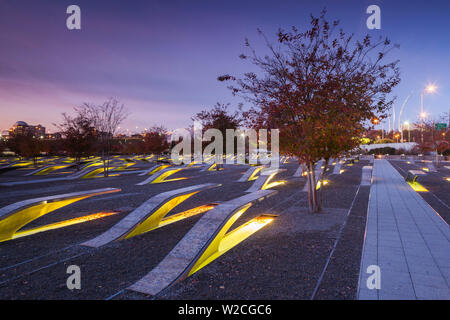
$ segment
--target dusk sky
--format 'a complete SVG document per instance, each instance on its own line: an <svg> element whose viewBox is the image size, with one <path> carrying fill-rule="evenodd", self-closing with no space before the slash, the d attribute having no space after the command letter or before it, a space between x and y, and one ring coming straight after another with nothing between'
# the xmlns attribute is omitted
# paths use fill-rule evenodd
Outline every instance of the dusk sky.
<svg viewBox="0 0 450 320"><path fill-rule="evenodd" d="M345 32L353 32L360 37L366 34L387 36L401 47L392 52L388 60L400 59L402 81L393 93L398 97L395 107L399 108L408 94L414 91L406 106L402 119L414 121L420 111L420 93L428 83L434 83L438 88L437 93L424 97L424 110L433 117L450 111L450 2L433 0L425 1L368 1L364 0L226 1L203 0L193 1L150 0L140 1L101 1L97 0L47 1L0 0L0 130L6 130L19 120L32 124L41 124L54 131L52 124L60 122L62 112L70 113L74 107L85 102L100 103L112 96L124 103L131 114L122 127L135 131L154 125L163 125L169 129L188 126L192 115L219 102L231 103L234 108L242 100L232 96L225 84L217 81L217 76L227 73L237 75L253 69L251 65L239 59L238 54L245 53L244 40L246 36L258 48L262 48L262 41L255 29L260 28L271 38L279 27L288 28L294 25L301 29L309 27L309 13L318 15L323 7L327 7L329 20L339 19ZM366 26L366 7L375 3L381 7L381 30L368 30ZM81 9L81 30L67 30L66 25L66 7L76 3Z"/></svg>

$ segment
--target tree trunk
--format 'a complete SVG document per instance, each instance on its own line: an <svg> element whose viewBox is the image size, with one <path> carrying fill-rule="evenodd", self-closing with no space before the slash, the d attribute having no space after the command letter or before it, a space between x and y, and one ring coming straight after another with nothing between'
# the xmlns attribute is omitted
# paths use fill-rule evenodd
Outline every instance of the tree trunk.
<svg viewBox="0 0 450 320"><path fill-rule="evenodd" d="M307 172L308 194L308 198L309 208L311 213L316 213L321 211L321 207L318 194L316 189L317 185L316 183L315 176L314 163L310 162L307 165L308 172Z"/></svg>

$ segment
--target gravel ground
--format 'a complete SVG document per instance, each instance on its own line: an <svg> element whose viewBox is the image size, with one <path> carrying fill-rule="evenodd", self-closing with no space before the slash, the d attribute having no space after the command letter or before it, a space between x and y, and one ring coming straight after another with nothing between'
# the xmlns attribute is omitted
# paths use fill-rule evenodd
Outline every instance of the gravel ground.
<svg viewBox="0 0 450 320"><path fill-rule="evenodd" d="M294 180L286 186L279 189L280 193L263 202L260 206L269 207L263 211L252 208L257 211L278 214L278 218L269 226L255 234L183 282L175 285L156 298L164 299L310 299L347 215L357 189L355 182L359 183L363 162L347 168L347 172L342 175L329 177L330 183L325 187L326 199L323 203L327 206L321 214L311 214L306 210L307 194L300 191L305 183L303 179ZM340 283L329 284L331 292L339 287L348 288L348 296L355 296L358 271L349 274L345 268L340 268L336 278L345 279ZM340 256L339 259L359 268L360 256L356 253L349 257ZM345 245L357 247L361 253L362 243L361 237L360 241L355 245L348 240ZM133 293L128 293L120 298L142 298L144 297ZM352 221L351 227L360 222L360 230L364 230L364 221ZM339 297L329 292L328 298L335 299ZM334 253L342 255L346 253L341 250ZM251 215L245 216L251 219Z"/></svg>
<svg viewBox="0 0 450 320"><path fill-rule="evenodd" d="M186 219L127 240L116 242L97 249L82 247L77 244L90 239L105 231L151 196L165 191L202 183L222 183L221 187L202 192L189 199L174 209L175 213L206 203L227 201L242 195L252 182L239 183L235 181L245 172L246 167L236 165L219 172L201 172L197 169L183 170L172 177L188 177L189 179L159 184L135 186L146 178L135 174L116 177L57 182L51 185L46 183L1 188L0 206L34 197L107 187L121 188L121 192L83 200L48 214L29 224L26 228L38 226L102 211L120 211L116 215L93 221L0 243L0 299L104 299L119 292L141 278L159 263L192 227L201 215ZM318 285L315 299L351 299L355 296L364 230L368 191L360 190L349 215L349 210L358 189L362 167L367 162L361 161L352 166L345 166L346 173L329 176L330 183L324 187L325 196L323 214L310 214L307 210L307 194L301 191L305 182L305 178L292 178L297 166L294 162L283 166L287 171L280 173L276 178L287 180L286 184L275 188L278 194L254 205L237 221L235 227L263 213L279 214L274 222L241 243L186 280L170 288L156 298L163 299L310 299ZM66 267L73 264L80 266L82 274L82 289L70 291L66 287ZM116 299L143 299L148 297L126 291ZM21 179L10 171L7 179ZM151 166L143 163L142 168ZM335 248L329 261L330 252ZM328 260L328 267L323 271ZM318 281L322 274L320 285Z"/></svg>

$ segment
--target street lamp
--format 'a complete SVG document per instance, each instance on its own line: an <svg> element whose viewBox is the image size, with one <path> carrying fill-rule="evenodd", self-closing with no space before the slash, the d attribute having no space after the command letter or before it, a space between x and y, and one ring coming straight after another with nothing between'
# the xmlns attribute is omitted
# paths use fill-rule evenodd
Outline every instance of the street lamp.
<svg viewBox="0 0 450 320"><path fill-rule="evenodd" d="M407 121L405 121L404 124L405 125L408 127L408 142L412 142L410 140L410 123ZM402 136L403 134L403 127L402 129ZM403 141L403 136L402 139Z"/></svg>
<svg viewBox="0 0 450 320"><path fill-rule="evenodd" d="M430 84L422 91L421 96L421 107L420 118L422 119L421 130L421 141L423 144L423 125L424 119L426 116L426 115L423 110L423 98L425 93L434 93L436 89L436 86L432 84Z"/></svg>
<svg viewBox="0 0 450 320"><path fill-rule="evenodd" d="M413 91L411 91L411 93L407 96L400 109L399 115L398 118L398 124L399 130L401 127L402 131L402 135L401 140L403 143L403 129L401 125L401 117L405 106L407 102L411 95L412 95Z"/></svg>

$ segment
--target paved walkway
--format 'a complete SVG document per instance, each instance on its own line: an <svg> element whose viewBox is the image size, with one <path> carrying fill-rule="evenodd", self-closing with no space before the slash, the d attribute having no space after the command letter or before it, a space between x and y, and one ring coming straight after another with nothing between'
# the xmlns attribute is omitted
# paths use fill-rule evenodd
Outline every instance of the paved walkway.
<svg viewBox="0 0 450 320"><path fill-rule="evenodd" d="M395 170L387 160L382 159L374 161L373 182L371 187L365 240L361 265L358 295L358 299L450 299L450 228L430 206L405 182L403 177ZM367 274L367 268L372 264L380 267L380 289L368 289L367 280L373 280L373 271Z"/></svg>

